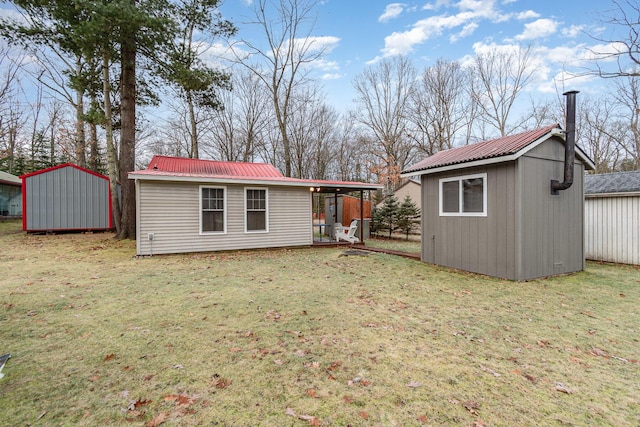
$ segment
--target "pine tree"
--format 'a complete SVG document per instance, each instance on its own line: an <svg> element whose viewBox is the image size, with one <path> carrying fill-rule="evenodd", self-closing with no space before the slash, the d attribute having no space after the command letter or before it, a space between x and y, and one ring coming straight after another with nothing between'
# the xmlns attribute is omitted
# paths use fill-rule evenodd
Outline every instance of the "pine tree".
<svg viewBox="0 0 640 427"><path fill-rule="evenodd" d="M406 239L408 240L409 234L416 226L420 221L420 210L412 200L410 196L407 195L398 209L398 213L396 223L397 229L402 231L406 235Z"/></svg>
<svg viewBox="0 0 640 427"><path fill-rule="evenodd" d="M390 195L385 198L383 205L378 210L376 208L374 220L377 229L387 229L390 237L391 237L393 231L395 231L399 206L397 198L392 195Z"/></svg>

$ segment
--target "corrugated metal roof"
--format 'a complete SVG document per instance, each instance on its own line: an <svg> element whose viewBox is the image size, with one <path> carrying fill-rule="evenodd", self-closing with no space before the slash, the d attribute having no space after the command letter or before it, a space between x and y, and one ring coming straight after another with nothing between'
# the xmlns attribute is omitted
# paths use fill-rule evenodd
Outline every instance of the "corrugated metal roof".
<svg viewBox="0 0 640 427"><path fill-rule="evenodd" d="M534 130L485 141L465 146L442 151L437 153L406 169L402 174L406 174L423 170L433 169L445 166L465 163L473 161L501 157L515 154L531 144L546 136L550 136L553 129L560 129L559 125L556 124Z"/></svg>
<svg viewBox="0 0 640 427"><path fill-rule="evenodd" d="M271 164L261 163L235 162L227 162L210 160L163 156L156 155L152 159L147 169L168 172L192 174L205 175L213 175L223 177L258 177L262 178L271 177L283 177L282 173Z"/></svg>
<svg viewBox="0 0 640 427"><path fill-rule="evenodd" d="M602 174L585 175L584 190L585 194L627 193L628 192L640 192L640 171L631 171L627 172L623 172Z"/></svg>
<svg viewBox="0 0 640 427"><path fill-rule="evenodd" d="M20 186L22 182L19 177L13 175L6 172L0 171L0 183L9 185Z"/></svg>
<svg viewBox="0 0 640 427"><path fill-rule="evenodd" d="M128 173L131 179L168 180L175 180L191 182L241 182L247 184L284 185L320 188L325 191L345 192L359 190L374 190L384 187L380 184L375 184L359 182L326 180L313 180L285 177L272 165L264 163L225 162L209 160L161 156L154 156L147 169Z"/></svg>

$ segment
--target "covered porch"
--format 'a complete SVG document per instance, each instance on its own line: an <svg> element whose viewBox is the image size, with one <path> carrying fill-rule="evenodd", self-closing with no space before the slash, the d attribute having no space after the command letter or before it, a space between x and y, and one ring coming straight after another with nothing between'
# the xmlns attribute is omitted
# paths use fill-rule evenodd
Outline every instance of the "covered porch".
<svg viewBox="0 0 640 427"><path fill-rule="evenodd" d="M368 229L371 219L371 191L379 190L382 186L378 184L350 183L332 183L328 181L317 181L309 188L312 200L313 246L341 246L364 245L365 239L369 237ZM345 233L353 220L357 220L357 229L351 234L358 239L352 242L342 239L336 239L336 227L343 226Z"/></svg>

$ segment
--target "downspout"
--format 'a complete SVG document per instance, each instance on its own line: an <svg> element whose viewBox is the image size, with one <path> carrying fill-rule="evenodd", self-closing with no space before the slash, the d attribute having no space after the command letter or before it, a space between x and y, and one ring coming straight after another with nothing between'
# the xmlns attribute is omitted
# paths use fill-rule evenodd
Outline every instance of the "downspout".
<svg viewBox="0 0 640 427"><path fill-rule="evenodd" d="M575 126L576 104L576 95L580 91L568 91L563 94L566 98L566 120L565 143L564 176L564 181L560 182L557 180L551 180L551 195L558 195L560 191L570 188L573 182L574 174L575 146Z"/></svg>

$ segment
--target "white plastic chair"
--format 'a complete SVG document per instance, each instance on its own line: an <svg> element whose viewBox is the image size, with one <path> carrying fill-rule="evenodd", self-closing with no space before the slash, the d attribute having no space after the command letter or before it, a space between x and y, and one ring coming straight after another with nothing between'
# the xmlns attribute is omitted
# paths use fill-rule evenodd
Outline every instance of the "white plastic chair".
<svg viewBox="0 0 640 427"><path fill-rule="evenodd" d="M338 242L341 240L347 241L353 244L361 240L357 237L355 235L358 225L358 220L354 219L348 227L344 226L340 223L335 223L335 238Z"/></svg>

